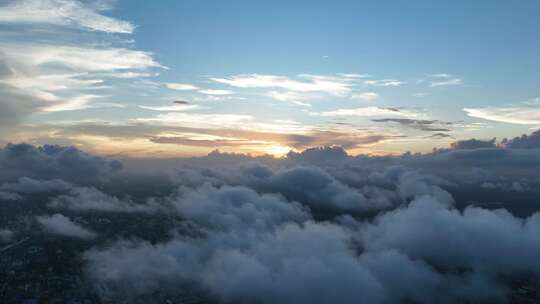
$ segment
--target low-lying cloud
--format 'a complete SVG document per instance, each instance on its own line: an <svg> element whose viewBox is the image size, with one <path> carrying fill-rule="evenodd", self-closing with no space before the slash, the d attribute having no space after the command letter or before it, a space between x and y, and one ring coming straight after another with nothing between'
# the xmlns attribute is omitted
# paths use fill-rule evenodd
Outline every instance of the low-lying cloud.
<svg viewBox="0 0 540 304"><path fill-rule="evenodd" d="M74 256L82 257L80 270L92 293L102 301L159 303L188 294L201 300L218 303L507 303L518 284L537 284L540 274L540 219L538 210L540 150L526 144L534 134L498 143L494 140L465 140L427 154L406 154L398 156L351 156L341 147L325 147L290 153L282 159L216 152L207 156L183 159L126 160L123 165L109 159L94 156L73 148L52 146L8 145L0 151L0 212L0 241L8 244L43 234L42 242L62 241L83 243Z"/></svg>

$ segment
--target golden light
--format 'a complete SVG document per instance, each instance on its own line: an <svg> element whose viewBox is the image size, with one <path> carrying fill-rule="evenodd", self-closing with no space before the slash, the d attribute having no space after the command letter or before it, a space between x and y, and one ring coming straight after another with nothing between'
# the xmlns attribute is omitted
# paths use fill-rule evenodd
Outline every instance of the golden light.
<svg viewBox="0 0 540 304"><path fill-rule="evenodd" d="M267 151L267 153L271 154L277 157L281 157L285 155L291 150L293 150L293 148L286 146L277 145L275 146L271 146Z"/></svg>

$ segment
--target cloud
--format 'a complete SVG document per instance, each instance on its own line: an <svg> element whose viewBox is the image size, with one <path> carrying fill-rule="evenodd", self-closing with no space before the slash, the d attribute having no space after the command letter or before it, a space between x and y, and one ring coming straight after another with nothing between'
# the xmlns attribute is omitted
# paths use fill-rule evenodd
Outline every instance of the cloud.
<svg viewBox="0 0 540 304"><path fill-rule="evenodd" d="M416 303L503 302L523 284L534 284L539 276L540 224L536 199L540 185L537 180L540 150L497 146L493 144L479 149L447 149L425 154L386 156L348 155L344 149L336 146L289 153L285 158L214 152L204 157L165 159L126 159L124 170L112 176L105 170L106 178L81 179L81 175L95 175L84 170L76 174L49 174L35 158L56 168L62 153L73 148L38 148L26 145L3 148L0 159L8 153L23 159L1 163L0 172L19 172L13 180L0 179L0 192L20 196L16 203L0 198L0 210L11 218L4 226L22 236L32 232L24 220L30 215L49 234L86 240L82 263L75 263L74 270L83 272L88 294L110 302L128 302L142 299L147 303L162 303L167 299L182 299L187 295L192 299L217 302L348 303L399 303L409 301ZM66 246L66 264L79 260L81 250ZM78 151L77 165L98 162L93 155ZM32 240L44 246L57 239L45 237ZM78 285L64 291L79 289ZM25 177L40 176L39 180ZM114 132L133 132L121 129Z"/></svg>
<svg viewBox="0 0 540 304"><path fill-rule="evenodd" d="M15 182L7 182L1 185L0 186L0 191L6 192L10 192L20 194L30 194L49 193L60 192L60 193L69 191L73 187L68 183L60 179L38 180L23 176Z"/></svg>
<svg viewBox="0 0 540 304"><path fill-rule="evenodd" d="M63 147L52 145L46 145L38 147L27 144L9 144L0 150L0 181L11 181L16 180L22 177L27 177L37 179L61 179L83 183L88 183L106 179L122 168L122 164L117 161L113 161L100 157L91 155L81 151L73 147Z"/></svg>
<svg viewBox="0 0 540 304"><path fill-rule="evenodd" d="M524 134L521 136L510 139L506 139L506 138L501 141L501 146L506 148L527 149L540 149L540 129L528 135Z"/></svg>
<svg viewBox="0 0 540 304"><path fill-rule="evenodd" d="M337 109L337 110L318 113L311 113L312 115L329 117L352 116L364 117L385 116L397 116L416 117L421 115L415 112L393 108L373 107L369 107L365 107L349 109Z"/></svg>
<svg viewBox="0 0 540 304"><path fill-rule="evenodd" d="M486 120L508 123L515 124L525 124L536 125L540 124L540 109L532 107L510 107L502 108L488 107L486 108L464 108L464 110L467 114L469 116Z"/></svg>
<svg viewBox="0 0 540 304"><path fill-rule="evenodd" d="M450 74L440 73L442 74L428 74L427 76L431 79L429 82L429 86L433 88L434 87L447 86L458 85L462 85L463 83L463 79L461 78L456 78L454 77Z"/></svg>
<svg viewBox="0 0 540 304"><path fill-rule="evenodd" d="M378 93L370 92L364 92L366 93L353 94L350 99L364 101L370 102L368 101L373 101L379 99L380 95Z"/></svg>
<svg viewBox="0 0 540 304"><path fill-rule="evenodd" d="M385 250L390 248L399 250L414 259L421 259L438 266L442 266L448 269L460 268L489 275L503 274L514 275L531 271L538 272L539 266L534 257L540 249L540 241L535 232L539 227L538 215L534 215L526 219L515 218L505 210L496 210L492 211L475 207L468 207L461 212L440 204L428 197L423 197L413 202L408 208L400 209L382 215L375 220L373 224L366 226L361 234L367 251L374 251ZM433 246L438 240L444 240L445 246ZM464 238L459 236L469 236Z"/></svg>
<svg viewBox="0 0 540 304"><path fill-rule="evenodd" d="M235 92L228 90L209 89L205 89L207 90L200 90L197 92L207 95L215 95L219 96L226 95L230 95L235 94Z"/></svg>
<svg viewBox="0 0 540 304"><path fill-rule="evenodd" d="M428 136L431 138L452 138L452 136L448 134L439 132L437 133L435 133Z"/></svg>
<svg viewBox="0 0 540 304"><path fill-rule="evenodd" d="M383 119L374 119L371 121L378 122L387 122L396 123L402 126L405 126L410 128L419 130L424 131L434 131L445 132L452 131L447 127L452 125L452 123L446 123L435 120L424 120L401 118L385 118Z"/></svg>
<svg viewBox="0 0 540 304"><path fill-rule="evenodd" d="M146 106L140 105L137 107L144 109L153 111L168 112L175 112L179 111L180 112L199 108L199 106L198 105L180 104L174 104L176 105L168 106Z"/></svg>
<svg viewBox="0 0 540 304"><path fill-rule="evenodd" d="M166 83L166 87L173 90L189 91L192 90L199 90L199 87L196 86L191 84L177 83Z"/></svg>
<svg viewBox="0 0 540 304"><path fill-rule="evenodd" d="M269 93L268 91L268 96L274 99L281 101L291 102L298 105L303 106L309 107L312 105L304 101L312 99L317 97L301 93L290 91L286 92L276 91L270 91Z"/></svg>
<svg viewBox="0 0 540 304"><path fill-rule="evenodd" d="M532 98L526 101L525 100L525 104L530 105L540 105L540 98Z"/></svg>
<svg viewBox="0 0 540 304"><path fill-rule="evenodd" d="M395 87L400 86L406 84L406 82L393 79L384 79L376 80L371 79L367 80L364 80L364 84L369 85L385 87Z"/></svg>
<svg viewBox="0 0 540 304"><path fill-rule="evenodd" d="M5 1L0 10L0 23L7 24L18 30L10 32L0 44L0 132L9 138L15 138L24 131L19 127L35 113L80 110L102 107L122 107L117 103L106 99L110 97L97 91L112 89L122 79L134 79L158 75L148 71L151 69L166 68L154 60L151 53L125 47L123 39L110 34L121 33L132 33L134 24L105 16L103 12L112 9L111 2L100 1L96 2L67 0L18 0ZM70 42L65 41L68 35Z"/></svg>
<svg viewBox="0 0 540 304"><path fill-rule="evenodd" d="M82 2L74 0L13 0L0 7L0 23L25 24L46 24L66 26L75 26L85 28L94 31L98 31L110 33L133 33L135 26L129 22L116 19L102 15L100 12L105 10L108 7L100 6L90 6Z"/></svg>
<svg viewBox="0 0 540 304"><path fill-rule="evenodd" d="M327 76L313 75L299 75L300 80L292 79L286 76L251 74L242 74L240 75L236 75L225 78L210 78L214 81L232 86L242 88L278 88L295 92L322 92L338 96L350 93L350 82L341 78Z"/></svg>
<svg viewBox="0 0 540 304"><path fill-rule="evenodd" d="M95 232L89 230L74 222L67 217L61 214L56 213L50 216L40 216L36 217L37 222L42 225L44 230L48 233L55 235L86 240L90 240L95 238L97 236Z"/></svg>
<svg viewBox="0 0 540 304"><path fill-rule="evenodd" d="M158 209L157 205L136 204L128 199L122 200L112 196L110 196L94 188L82 187L73 187L68 193L53 198L47 205L49 208L83 212L89 212L96 211L103 212L132 213L136 212L151 213L157 211Z"/></svg>
<svg viewBox="0 0 540 304"><path fill-rule="evenodd" d="M152 118L139 118L132 120L135 122L141 122L152 123L175 126L183 126L195 128L216 128L239 127L251 121L255 118L251 115L229 114L199 114L191 113L193 114L181 113L167 113L165 114L160 114Z"/></svg>
<svg viewBox="0 0 540 304"><path fill-rule="evenodd" d="M257 166L246 168L243 173L247 185L264 192L275 193L281 193L289 200L301 202L313 208L319 208L325 210L342 211L363 212L375 209L382 209L391 206L392 202L385 197L376 197L368 198L362 193L346 186L324 171L317 167L307 166L293 168L279 171L274 173L268 168Z"/></svg>
<svg viewBox="0 0 540 304"><path fill-rule="evenodd" d="M0 44L0 50L4 52L8 57L19 62L23 62L28 65L37 66L48 64L60 64L73 70L93 72L135 69L144 69L154 67L164 67L153 59L150 53L122 48L105 48L85 47L66 45L31 43L27 43L20 43Z"/></svg>
<svg viewBox="0 0 540 304"><path fill-rule="evenodd" d="M0 229L0 243L5 243L9 242L13 239L14 233L14 232L8 229Z"/></svg>
<svg viewBox="0 0 540 304"><path fill-rule="evenodd" d="M495 144L496 139L494 138L490 140L478 140L473 138L473 139L466 140L462 140L451 143L451 148L456 150L465 149L472 149L491 148L495 148L496 146L496 142Z"/></svg>

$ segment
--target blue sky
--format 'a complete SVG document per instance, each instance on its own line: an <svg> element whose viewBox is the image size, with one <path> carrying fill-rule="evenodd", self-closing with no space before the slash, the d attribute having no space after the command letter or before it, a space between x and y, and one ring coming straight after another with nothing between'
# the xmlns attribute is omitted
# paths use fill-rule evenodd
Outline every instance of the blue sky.
<svg viewBox="0 0 540 304"><path fill-rule="evenodd" d="M0 109L12 114L3 119L11 131L1 134L1 141L53 142L78 145L99 153L144 156L166 156L203 154L215 148L227 151L277 154L318 145L343 145L353 153L400 153L406 151L428 151L462 138L502 138L528 133L540 126L539 58L540 36L540 1L158 1L116 1L27 0L0 2L0 59L9 72L2 74L0 93L5 96Z"/></svg>

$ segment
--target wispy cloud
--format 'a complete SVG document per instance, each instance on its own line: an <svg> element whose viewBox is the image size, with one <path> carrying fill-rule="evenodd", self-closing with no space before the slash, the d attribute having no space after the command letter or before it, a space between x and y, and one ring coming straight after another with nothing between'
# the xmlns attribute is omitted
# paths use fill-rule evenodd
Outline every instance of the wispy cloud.
<svg viewBox="0 0 540 304"><path fill-rule="evenodd" d="M122 81L137 81L142 78L153 77L159 75L153 70L166 68L157 62L151 53L125 47L125 41L112 34L119 33L131 34L135 26L129 22L119 20L103 15L104 11L111 9L112 2L92 2L69 0L16 0L4 2L0 7L0 24L8 24L18 26L25 25L32 29L32 36L25 31L13 32L0 42L0 64L6 67L5 72L0 78L0 95L13 94L34 97L33 108L18 112L19 103L14 99L6 101L9 105L0 105L18 113L30 114L38 111L51 112L79 110L98 107L120 107L118 103L105 99L109 97L97 91L114 89L116 84ZM70 43L66 42L65 38L66 29L70 30ZM36 39L36 35L43 32L48 33ZM95 102L99 98L102 102Z"/></svg>
<svg viewBox="0 0 540 304"><path fill-rule="evenodd" d="M206 89L202 90L197 91L202 94L209 95L218 95L216 96L230 95L235 94L235 92L230 90L212 89Z"/></svg>
<svg viewBox="0 0 540 304"><path fill-rule="evenodd" d="M293 79L289 77L273 75L251 74L241 74L223 78L210 78L214 81L232 86L242 88L277 88L297 92L322 92L334 95L343 95L349 93L351 84L342 78L316 75L299 75L298 79Z"/></svg>
<svg viewBox="0 0 540 304"><path fill-rule="evenodd" d="M30 42L24 43L12 43L6 44L5 42L0 44L0 50L9 58L28 65L36 66L41 66L47 64L58 64L73 70L84 71L111 71L137 69L145 69L155 67L164 68L162 65L155 61L150 53L141 51L122 48L107 48L85 47L56 44L47 44Z"/></svg>
<svg viewBox="0 0 540 304"><path fill-rule="evenodd" d="M464 108L464 110L469 116L482 119L493 121L516 124L533 125L540 125L540 108L530 107L487 107L485 108Z"/></svg>
<svg viewBox="0 0 540 304"><path fill-rule="evenodd" d="M448 86L457 85L461 85L463 84L463 80L462 78L454 77L453 75L444 73L439 73L441 74L431 74L425 75L430 78L429 82L429 86L432 87Z"/></svg>
<svg viewBox="0 0 540 304"><path fill-rule="evenodd" d="M400 118L385 118L381 119L373 119L372 121L376 122L387 123L393 123L397 124L401 127L406 127L422 131L426 131L447 132L452 131L448 128L453 125L453 123L447 122L443 122L436 120L424 120L420 119Z"/></svg>
<svg viewBox="0 0 540 304"><path fill-rule="evenodd" d="M304 101L312 98L314 97L308 94L289 91L281 92L283 91L270 91L269 93L268 91L268 96L274 99L281 101L291 102L298 105L303 106L309 107L312 105Z"/></svg>
<svg viewBox="0 0 540 304"><path fill-rule="evenodd" d="M191 84L179 83L166 83L166 87L169 89L175 90L186 91L193 90L197 90L200 88L196 86Z"/></svg>
<svg viewBox="0 0 540 304"><path fill-rule="evenodd" d="M254 120L254 117L250 115L230 114L199 114L191 113L193 114L181 113L168 113L164 114L160 114L154 117L148 118L138 118L131 120L134 122L140 122L165 125L174 126L179 126L207 128L217 128L238 127L242 127L248 122Z"/></svg>
<svg viewBox="0 0 540 304"><path fill-rule="evenodd" d="M379 99L380 95L378 93L372 92L365 92L363 93L353 94L351 97L351 99L356 100L369 102L372 101Z"/></svg>
<svg viewBox="0 0 540 304"><path fill-rule="evenodd" d="M369 85L385 87L396 86L400 86L406 84L406 82L394 79L384 79L376 80L370 79L364 81L364 84Z"/></svg>
<svg viewBox="0 0 540 304"><path fill-rule="evenodd" d="M132 23L109 17L100 13L109 7L105 6L89 6L80 1L72 0L16 0L0 7L0 23L44 24L80 27L94 31L98 31L112 33L132 33L135 27Z"/></svg>
<svg viewBox="0 0 540 304"><path fill-rule="evenodd" d="M362 108L343 109L339 109L332 111L323 112L317 113L310 113L311 115L329 117L349 116L364 117L387 116L395 116L412 117L416 117L421 116L420 113L415 112L411 111L394 108L374 107L360 107Z"/></svg>
<svg viewBox="0 0 540 304"><path fill-rule="evenodd" d="M137 107L144 109L153 111L168 112L179 112L196 109L200 107L198 105L182 104L174 104L176 105L164 106L148 106L140 105Z"/></svg>

